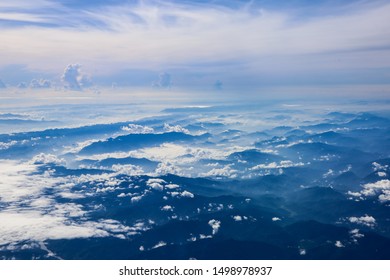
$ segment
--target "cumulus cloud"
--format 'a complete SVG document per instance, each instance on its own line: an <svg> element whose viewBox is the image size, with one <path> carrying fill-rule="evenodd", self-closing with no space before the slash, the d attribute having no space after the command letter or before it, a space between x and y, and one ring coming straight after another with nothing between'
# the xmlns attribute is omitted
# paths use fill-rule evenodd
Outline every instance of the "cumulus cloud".
<svg viewBox="0 0 390 280"><path fill-rule="evenodd" d="M209 221L208 224L210 225L212 229L212 233L213 235L217 234L221 225L221 222L217 220L213 219Z"/></svg>
<svg viewBox="0 0 390 280"><path fill-rule="evenodd" d="M152 189L162 191L164 189L163 184L164 184L167 182L162 179L155 178L151 179L150 179L146 182L147 186L151 187Z"/></svg>
<svg viewBox="0 0 390 280"><path fill-rule="evenodd" d="M200 176L209 177L224 177L235 178L237 177L237 173L238 171L231 168L230 165L227 165L222 168L216 168L212 169L209 171L208 172L199 174Z"/></svg>
<svg viewBox="0 0 390 280"><path fill-rule="evenodd" d="M350 217L348 218L349 222L358 224L363 225L369 227L374 227L376 225L376 221L374 217L366 215L365 216L357 217Z"/></svg>
<svg viewBox="0 0 390 280"><path fill-rule="evenodd" d="M8 149L13 146L17 144L18 142L14 140L13 141L5 142L0 142L0 150L4 150Z"/></svg>
<svg viewBox="0 0 390 280"><path fill-rule="evenodd" d="M165 188L170 189L175 189L179 188L179 185L175 184L169 184L165 185Z"/></svg>
<svg viewBox="0 0 390 280"><path fill-rule="evenodd" d="M169 205L166 205L162 207L161 210L164 211L173 211L173 207Z"/></svg>
<svg viewBox="0 0 390 280"><path fill-rule="evenodd" d="M143 195L138 195L140 196L135 196L131 198L131 202L134 203L138 202L145 196Z"/></svg>
<svg viewBox="0 0 390 280"><path fill-rule="evenodd" d="M354 229L349 232L349 233L351 237L354 242L355 242L359 241L357 240L364 237L364 234L360 233L359 229Z"/></svg>
<svg viewBox="0 0 390 280"><path fill-rule="evenodd" d="M387 170L389 166L387 165L382 165L376 162L373 162L372 165L373 170L376 171L383 171Z"/></svg>
<svg viewBox="0 0 390 280"><path fill-rule="evenodd" d="M34 156L30 162L33 164L52 164L63 165L66 163L64 159L60 158L59 159L56 155L50 154L41 153L35 156Z"/></svg>
<svg viewBox="0 0 390 280"><path fill-rule="evenodd" d="M166 123L164 123L164 128L163 126L164 131L169 132L180 132L188 134L190 133L188 129L181 127L183 126L177 125L170 125Z"/></svg>
<svg viewBox="0 0 390 280"><path fill-rule="evenodd" d="M62 77L61 77L64 84L64 87L71 90L80 90L84 87L88 87L92 85L92 83L91 79L88 75L83 73L81 70L81 65L79 64L69 64L64 70Z"/></svg>
<svg viewBox="0 0 390 280"><path fill-rule="evenodd" d="M378 198L381 203L388 202L390 201L390 180L386 179L385 180L381 180L374 183L368 183L363 185L363 189L360 193L365 196L373 196L378 195Z"/></svg>
<svg viewBox="0 0 390 280"><path fill-rule="evenodd" d="M242 216L236 215L237 216L233 216L234 221L238 221L236 222L242 221L243 217L242 219Z"/></svg>
<svg viewBox="0 0 390 280"><path fill-rule="evenodd" d="M273 216L272 221L279 221L282 220L278 217L274 217Z"/></svg>
<svg viewBox="0 0 390 280"><path fill-rule="evenodd" d="M181 173L181 169L173 164L169 162L163 162L159 163L155 171L158 174L164 175L167 174L173 174L180 175Z"/></svg>
<svg viewBox="0 0 390 280"><path fill-rule="evenodd" d="M150 127L146 126L139 125L135 124L129 124L126 126L121 127L122 130L132 134L145 134L154 133L154 129Z"/></svg>
<svg viewBox="0 0 390 280"><path fill-rule="evenodd" d="M345 247L345 244L344 246L342 242L338 240L338 241L335 242L335 246L339 248Z"/></svg>
<svg viewBox="0 0 390 280"><path fill-rule="evenodd" d="M389 202L390 200L390 191L386 191L384 192L380 195L378 197L379 201L383 203L385 202Z"/></svg>
<svg viewBox="0 0 390 280"><path fill-rule="evenodd" d="M190 193L192 192L187 191L183 191L180 195L183 197L192 198L194 198L194 194Z"/></svg>
<svg viewBox="0 0 390 280"><path fill-rule="evenodd" d="M43 79L38 79L40 80L34 79L32 80L31 81L29 87L33 89L50 88L51 88L52 84L51 81Z"/></svg>
<svg viewBox="0 0 390 280"><path fill-rule="evenodd" d="M119 174L123 174L131 176L141 175L144 174L144 170L139 166L128 164L124 165L118 164L114 164L116 165L112 165L112 170L113 170Z"/></svg>

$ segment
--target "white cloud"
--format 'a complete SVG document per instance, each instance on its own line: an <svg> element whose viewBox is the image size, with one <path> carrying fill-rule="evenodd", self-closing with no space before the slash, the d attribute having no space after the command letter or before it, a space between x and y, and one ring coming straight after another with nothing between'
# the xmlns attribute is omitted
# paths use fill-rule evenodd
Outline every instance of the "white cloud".
<svg viewBox="0 0 390 280"><path fill-rule="evenodd" d="M62 77L61 77L64 84L65 88L72 90L80 90L84 87L88 87L92 85L92 83L91 78L87 75L83 73L82 73L80 64L69 64L64 70Z"/></svg>
<svg viewBox="0 0 390 280"><path fill-rule="evenodd" d="M169 173L182 176L202 176L202 174L198 174L196 169L192 169L187 165L194 165L194 163L202 159L225 159L227 155L239 150L241 150L245 147L231 146L211 148L207 148L192 146L188 146L170 143L164 143L157 147L144 148L128 152L114 153L98 154L86 157L89 159L100 160L107 158L123 158L127 157L142 158L160 162L155 170L155 174L150 174L156 176ZM83 159L83 157L78 157L78 159ZM77 146L77 150L81 149ZM211 165L205 165L208 166L215 167Z"/></svg>
<svg viewBox="0 0 390 280"><path fill-rule="evenodd" d="M169 143L165 143L157 147L147 148L138 150L135 152L133 154L139 157L144 157L152 160L161 161L173 160L177 158L178 157L185 155L187 153L187 149L185 146Z"/></svg>
<svg viewBox="0 0 390 280"><path fill-rule="evenodd" d="M138 202L145 196L141 195L139 196L135 196L131 198L131 202L134 203Z"/></svg>
<svg viewBox="0 0 390 280"><path fill-rule="evenodd" d="M344 244L340 241L336 241L335 244L336 247L341 248L345 247L345 245L342 245Z"/></svg>
<svg viewBox="0 0 390 280"><path fill-rule="evenodd" d="M116 196L119 198L123 198L128 196L132 196L132 194L130 193L125 194L127 193L120 193L120 194Z"/></svg>
<svg viewBox="0 0 390 280"><path fill-rule="evenodd" d="M0 214L0 244L6 244L28 240L33 241L43 241L49 239L100 237L111 236L122 239L148 229L143 223L138 223L131 227L122 225L119 221L107 220L90 221L88 215L90 210L85 209L84 205L72 202L58 202L56 198L78 199L83 197L96 195L100 191L111 188L120 182L109 174L87 175L59 177L51 177L50 173L39 174L38 166L32 162L57 162L58 158L49 155L41 154L29 163L0 160L0 200L6 203ZM95 187L74 190L75 186L93 182ZM100 209L98 204L94 209ZM45 191L50 189L49 194Z"/></svg>
<svg viewBox="0 0 390 280"><path fill-rule="evenodd" d="M224 177L235 178L237 177L237 173L238 171L234 169L232 169L230 165L227 165L222 168L214 168L207 172L199 174L199 176L206 177Z"/></svg>
<svg viewBox="0 0 390 280"><path fill-rule="evenodd" d="M175 184L169 184L165 185L165 188L170 189L176 189L180 187L179 185Z"/></svg>
<svg viewBox="0 0 390 280"><path fill-rule="evenodd" d="M251 168L251 170L270 169L288 168L291 167L304 166L304 163L301 162L297 163L293 163L292 161L288 160L283 160L285 161L281 161L278 165L278 163L274 162L267 164L260 164L255 166Z"/></svg>
<svg viewBox="0 0 390 280"><path fill-rule="evenodd" d="M150 178L152 179L148 179L147 184L149 185L154 183L165 184L166 182L166 181L160 178Z"/></svg>
<svg viewBox="0 0 390 280"><path fill-rule="evenodd" d="M386 179L385 180L381 180L374 183L368 183L364 185L363 184L363 189L360 193L365 196L372 196L379 195L378 198L382 203L390 201L390 180Z"/></svg>
<svg viewBox="0 0 390 280"><path fill-rule="evenodd" d="M82 205L73 203L65 203L61 204L55 204L53 210L51 210L50 214L60 217L80 217L84 216L87 212L82 209L83 207Z"/></svg>
<svg viewBox="0 0 390 280"><path fill-rule="evenodd" d="M143 169L139 166L128 164L124 165L118 164L114 164L116 165L112 165L112 170L119 174L123 174L131 176L141 175L145 173L144 172Z"/></svg>
<svg viewBox="0 0 390 280"><path fill-rule="evenodd" d="M213 219L209 221L208 224L210 225L212 229L212 233L213 235L217 234L221 225L221 222L217 220Z"/></svg>
<svg viewBox="0 0 390 280"><path fill-rule="evenodd" d="M135 124L129 124L126 126L121 127L122 130L132 134L145 134L154 133L154 129L150 127L146 126L139 125Z"/></svg>
<svg viewBox="0 0 390 280"><path fill-rule="evenodd" d="M56 155L50 154L41 153L35 156L34 156L30 162L33 164L53 164L62 165L66 164L65 160L61 158L58 158Z"/></svg>
<svg viewBox="0 0 390 280"><path fill-rule="evenodd" d="M29 87L34 89L45 88L51 88L52 86L52 85L51 81L43 79L37 80L38 79L35 79L31 80Z"/></svg>
<svg viewBox="0 0 390 280"><path fill-rule="evenodd" d="M180 195L183 197L194 198L194 194L190 193L192 192L187 191L183 191Z"/></svg>
<svg viewBox="0 0 390 280"><path fill-rule="evenodd" d="M349 222L358 224L363 225L369 227L374 227L376 225L376 221L374 217L366 215L365 216L357 217L350 217L348 218Z"/></svg>
<svg viewBox="0 0 390 280"><path fill-rule="evenodd" d="M119 221L107 219L106 220L90 221L83 220L77 221L68 219L68 217L75 218L81 217L86 213L81 209L82 205L70 204L60 204L55 206L54 210L48 212L47 209L42 209L42 212L33 209L29 210L20 210L16 213L15 208L0 212L0 245L7 244L14 242L33 241L42 241L50 239L69 239L78 238L101 237L113 236L119 238L126 238L126 235L133 235L148 229L143 225L135 225L131 227L122 225Z"/></svg>
<svg viewBox="0 0 390 280"><path fill-rule="evenodd" d="M66 17L71 28L30 26L19 28L2 28L2 37L7 44L0 45L0 51L3 55L3 64L17 64L26 63L31 67L53 69L57 65L63 65L71 61L79 61L82 53L82 63L94 62L94 66L101 71L112 71L120 67L125 68L129 66L153 68L197 62L239 61L244 63L255 72L259 70L280 71L282 65L292 71L299 67L309 69L344 67L385 67L389 65L388 50L381 48L390 45L387 16L390 10L390 5L385 1L370 5L365 1L353 5L348 9L338 13L302 18L298 21L291 10L278 12L269 11L250 6L235 9L213 5L190 5L166 3L161 2L157 5L150 2L141 1L138 5L120 5L85 11L72 11L78 15ZM64 24L64 7L58 14L49 16L37 12L15 16L15 19L30 18L60 26ZM343 60L336 61L328 59L343 50ZM299 55L312 55L313 59L303 61ZM100 26L87 26L85 22L101 22ZM175 19L169 23L166 19Z"/></svg>
<svg viewBox="0 0 390 280"><path fill-rule="evenodd" d="M334 171L331 169L330 169L325 173L323 174L323 178L328 178L326 177L333 176L334 175Z"/></svg>
<svg viewBox="0 0 390 280"><path fill-rule="evenodd" d="M278 217L274 217L273 216L272 221L280 221L282 220Z"/></svg>
<svg viewBox="0 0 390 280"><path fill-rule="evenodd" d="M166 205L162 207L161 210L164 211L173 211L173 207L169 205Z"/></svg>
<svg viewBox="0 0 390 280"><path fill-rule="evenodd" d="M66 191L57 193L57 195L63 198L72 199L77 199L84 198L85 196L84 194L72 192L71 191L65 192Z"/></svg>
<svg viewBox="0 0 390 280"><path fill-rule="evenodd" d="M354 229L350 231L349 234L350 234L352 239L356 242L357 242L357 239L365 237L364 236L364 234L361 234L359 230L360 229Z"/></svg>
<svg viewBox="0 0 390 280"><path fill-rule="evenodd" d="M190 242L194 242L198 239L194 236L191 237L186 240Z"/></svg>
<svg viewBox="0 0 390 280"><path fill-rule="evenodd" d="M155 245L151 248L154 249L168 245L167 244L167 243L163 241L158 242L156 245Z"/></svg>
<svg viewBox="0 0 390 280"><path fill-rule="evenodd" d="M167 183L162 179L154 178L153 179L149 179L146 183L147 185L153 189L157 190L162 191L164 188L163 184Z"/></svg>
<svg viewBox="0 0 390 280"><path fill-rule="evenodd" d="M363 195L359 192L354 192L348 191L347 194L353 197L359 198Z"/></svg>
<svg viewBox="0 0 390 280"><path fill-rule="evenodd" d="M390 201L390 191L385 191L380 195L378 197L379 201L383 203L388 202Z"/></svg>
<svg viewBox="0 0 390 280"><path fill-rule="evenodd" d="M223 159L225 156L225 152L221 149L214 149L181 145L177 144L169 143L164 143L157 147L145 148L130 152L127 156L131 156L141 158L143 157L155 161L159 161L163 163L163 167L168 167L171 163L178 167L183 164L190 164L200 159ZM176 170L175 172L180 172L180 170ZM188 157L182 157L188 155Z"/></svg>
<svg viewBox="0 0 390 280"><path fill-rule="evenodd" d="M207 239L212 238L212 235L210 235L200 234L199 237L199 239Z"/></svg>
<svg viewBox="0 0 390 280"><path fill-rule="evenodd" d="M59 239L95 237L101 237L108 236L108 233L95 227L91 227L90 225L66 224L66 219L61 217L50 215L42 215L37 212L34 211L30 212L14 213L0 212L0 221L1 225L0 230L0 244L6 244L11 242L15 242L27 240L35 240L42 241L48 239Z"/></svg>
<svg viewBox="0 0 390 280"><path fill-rule="evenodd" d="M159 163L155 171L156 173L161 175L170 174L181 175L181 171L182 172L181 168L169 162L162 162L160 163Z"/></svg>
<svg viewBox="0 0 390 280"><path fill-rule="evenodd" d="M373 162L372 165L372 167L374 170L375 171L387 170L388 166L389 165L382 165L376 162Z"/></svg>
<svg viewBox="0 0 390 280"><path fill-rule="evenodd" d="M179 125L170 125L166 123L165 122L163 129L165 130L163 131L170 132L180 132L188 134L191 132L187 129L186 129Z"/></svg>
<svg viewBox="0 0 390 280"><path fill-rule="evenodd" d="M0 150L4 150L8 149L13 146L17 144L18 142L14 140L13 141L5 142L0 142Z"/></svg>
<svg viewBox="0 0 390 280"><path fill-rule="evenodd" d="M180 192L170 192L170 194L172 197L176 197L180 195Z"/></svg>
<svg viewBox="0 0 390 280"><path fill-rule="evenodd" d="M234 221L238 221L236 222L242 221L242 217L238 215L234 216L233 217Z"/></svg>
<svg viewBox="0 0 390 280"><path fill-rule="evenodd" d="M41 175L32 175L33 172L37 171L37 166L31 164L14 161L4 160L0 160L0 200L4 202L17 202L27 198L31 198L38 197L42 193L45 188L49 188L58 181L58 180Z"/></svg>

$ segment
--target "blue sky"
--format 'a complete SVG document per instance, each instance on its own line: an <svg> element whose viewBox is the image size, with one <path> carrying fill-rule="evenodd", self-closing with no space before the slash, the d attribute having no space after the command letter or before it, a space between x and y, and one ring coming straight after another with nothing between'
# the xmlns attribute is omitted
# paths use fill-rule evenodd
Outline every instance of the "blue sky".
<svg viewBox="0 0 390 280"><path fill-rule="evenodd" d="M78 74L88 76L96 86L110 86L114 84L125 87L145 87L157 82L162 71L170 74L172 86L181 88L202 89L212 88L216 81L221 81L223 89L254 89L264 86L288 86L305 85L312 86L335 85L387 85L390 80L390 3L386 1L323 0L319 1L294 0L290 1L275 0L241 1L125 1L113 0L109 1L43 0L0 1L0 80L11 87L23 82L29 84L32 79L48 79L59 85L64 69L70 64L81 64Z"/></svg>

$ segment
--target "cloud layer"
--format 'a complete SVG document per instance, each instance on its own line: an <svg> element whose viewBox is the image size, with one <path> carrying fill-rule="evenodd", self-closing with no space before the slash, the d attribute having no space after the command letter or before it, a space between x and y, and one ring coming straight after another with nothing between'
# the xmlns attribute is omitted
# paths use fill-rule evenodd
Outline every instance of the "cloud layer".
<svg viewBox="0 0 390 280"><path fill-rule="evenodd" d="M61 66L76 60L98 75L109 75L127 69L181 69L178 73L187 75L186 80L197 81L190 74L213 75L201 81L213 85L218 76L240 84L259 81L259 77L277 78L292 82L298 74L308 73L315 81L327 74L346 83L357 82L356 75L384 83L386 74L379 70L390 66L389 54L390 30L387 17L390 12L390 4L385 1L360 1L353 4L339 4L335 7L317 5L315 11L299 6L289 9L275 5L272 9L257 3L235 6L190 2L183 3L175 2L143 1L128 4L81 7L74 8L51 1L37 1L33 4L18 0L15 4L2 4L9 12L0 14L0 20L12 22L15 26L0 26L3 39L0 48L3 57L0 68L13 64L23 64L31 68L46 71L59 71ZM79 66L70 64L62 77L70 89L76 89L91 82L86 76L79 76ZM169 87L171 83L170 73L163 72L154 84L160 87ZM24 9L17 8L22 2Z"/></svg>

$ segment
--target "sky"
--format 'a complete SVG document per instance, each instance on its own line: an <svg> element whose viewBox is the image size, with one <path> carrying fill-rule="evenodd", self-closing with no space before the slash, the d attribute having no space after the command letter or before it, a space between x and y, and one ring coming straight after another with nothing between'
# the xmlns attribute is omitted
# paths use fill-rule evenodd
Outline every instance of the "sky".
<svg viewBox="0 0 390 280"><path fill-rule="evenodd" d="M0 0L0 86L25 88L63 88L77 92L90 87L138 87L165 88L248 91L271 86L287 87L298 86L315 87L350 86L355 88L361 86L381 88L387 94L390 82L390 2L381 0L322 0L318 1L298 0L287 1L277 0L230 1L209 0L161 1L143 1L95 0L91 1L63 0L16 0L10 1Z"/></svg>

